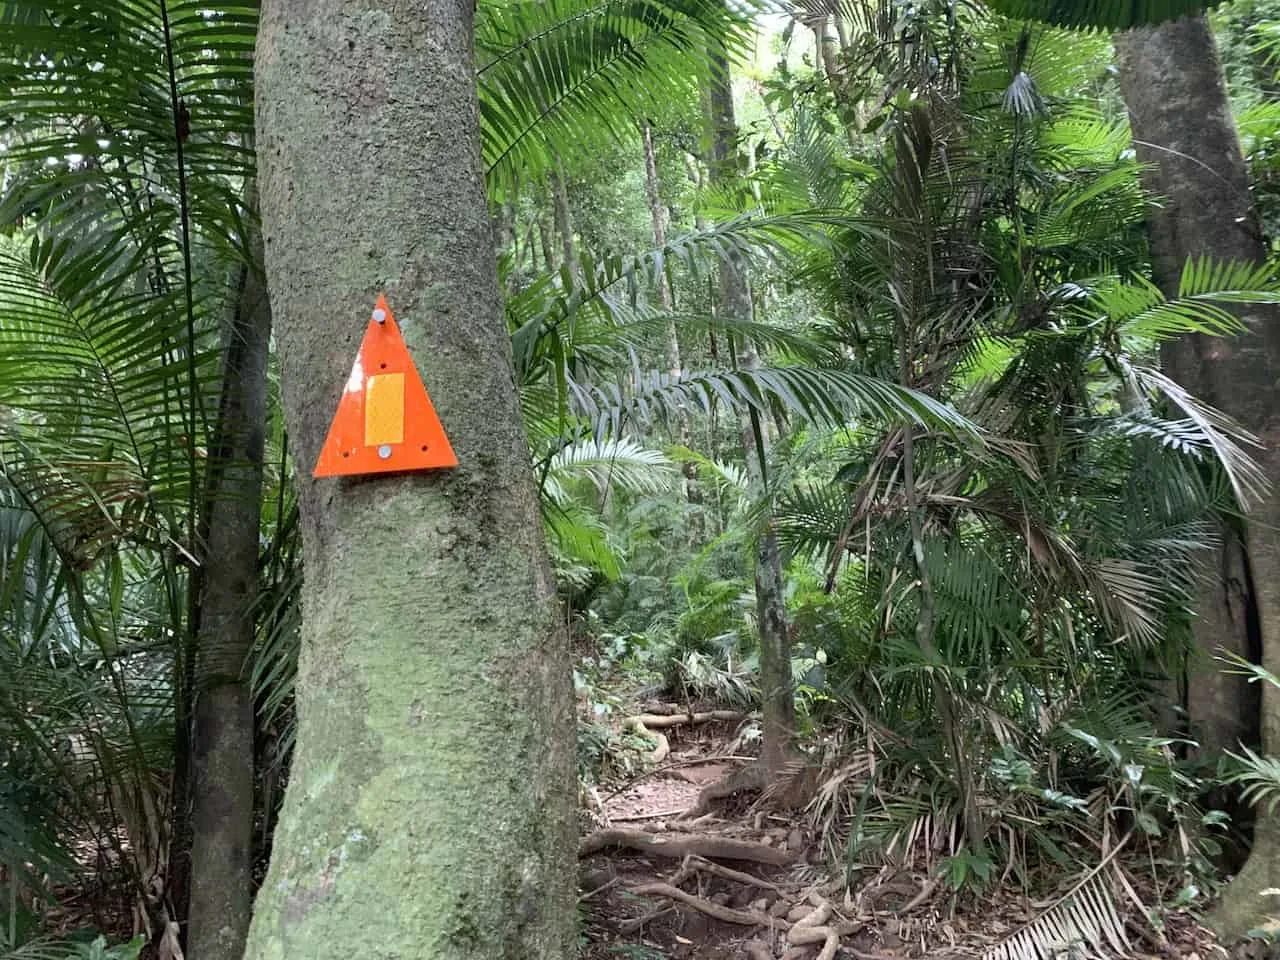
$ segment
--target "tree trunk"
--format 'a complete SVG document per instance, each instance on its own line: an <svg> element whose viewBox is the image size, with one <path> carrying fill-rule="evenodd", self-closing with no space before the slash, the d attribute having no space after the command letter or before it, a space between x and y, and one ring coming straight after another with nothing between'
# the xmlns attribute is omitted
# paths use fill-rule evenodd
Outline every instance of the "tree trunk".
<svg viewBox="0 0 1280 960"><path fill-rule="evenodd" d="M543 269L550 274L558 268L551 240L551 231L548 227L543 211L540 207L537 213L536 228L543 259Z"/></svg>
<svg viewBox="0 0 1280 960"><path fill-rule="evenodd" d="M654 246L660 252L667 245L667 210L662 201L651 127L647 122L642 125L642 137L644 154L646 194L650 211ZM669 316L666 323L666 361L668 372L674 379L680 377L683 371L681 350L675 317ZM682 467L687 502L695 503L700 501L696 478L696 465L687 461ZM678 438L681 445L687 448L691 445L691 426L687 407L681 400L677 413ZM674 297L665 268L659 278L659 298L664 311L671 314L674 309ZM700 525L695 517L689 528L690 534L696 540L701 536Z"/></svg>
<svg viewBox="0 0 1280 960"><path fill-rule="evenodd" d="M667 239L666 225L667 213L662 201L651 127L647 122L642 125L642 137L644 154L646 195L650 212L654 245L657 250L665 249ZM667 364L672 373L678 375L681 368L679 343L674 322L670 320L667 331ZM665 270L659 278L659 291L660 301L664 309L669 312L674 309L674 300Z"/></svg>
<svg viewBox="0 0 1280 960"><path fill-rule="evenodd" d="M271 316L262 270L262 235L254 228L245 247L249 261L236 267L223 335L223 368L220 407L210 458L208 532L197 653L198 690L194 713L191 889L186 953L193 960L240 960L251 917L254 803L254 713L252 693L243 668L255 638L254 602L257 596L264 446L268 411L267 382ZM256 189L248 189L247 222L257 215Z"/></svg>
<svg viewBox="0 0 1280 960"><path fill-rule="evenodd" d="M763 720L764 757L770 777L778 775L788 759L795 726L790 635L784 600L781 559L771 513L767 511L757 543L754 576L760 649L760 674ZM737 133L730 71L726 58L719 56L711 73L707 99L712 130L711 182L718 185L730 184L737 175ZM730 252L720 260L720 313L729 320L749 321L753 314L750 290L744 264L736 253ZM768 450L767 436L759 415L753 411L743 430L743 444L753 496L769 497L766 468ZM749 344L744 346L742 364L750 369L759 365L758 353Z"/></svg>
<svg viewBox="0 0 1280 960"><path fill-rule="evenodd" d="M1167 293L1175 292L1186 257L1203 255L1256 262L1265 258L1265 247L1249 192L1249 184L1210 27L1202 16L1123 34L1117 41L1121 79L1139 157L1148 167L1145 186L1163 202L1149 213L1155 282ZM1266 499L1250 508L1244 533L1225 532L1223 548L1208 568L1199 603L1198 637L1204 660L1219 647L1261 662L1274 672L1280 668L1280 489L1275 486ZM1263 441L1262 463L1267 476L1280 477L1280 314L1272 307L1249 305L1239 310L1249 332L1232 339L1188 335L1165 347L1162 357L1168 373L1189 390L1232 416ZM1239 678L1206 668L1200 676L1188 677L1188 705L1205 747L1213 751L1252 738L1258 727L1256 694ZM1258 891L1280 885L1280 827L1262 810L1251 859L1227 893L1217 919L1225 936L1239 936L1265 916L1268 904ZM1280 691L1268 687L1262 692L1261 735L1266 751L1280 753Z"/></svg>
<svg viewBox="0 0 1280 960"><path fill-rule="evenodd" d="M572 213L562 166L557 161L553 167L550 175L552 191L555 228L561 239L563 255L563 264L574 278L580 278L582 274L575 247Z"/></svg>
<svg viewBox="0 0 1280 960"><path fill-rule="evenodd" d="M560 960L573 955L576 929L572 694L566 637L558 618L499 296L480 162L471 0L408 2L266 0L257 47L259 157L267 272L277 326L286 419L303 475L299 482L304 555L303 640L297 683L298 741L268 874L256 902L247 960L347 960L353 956ZM451 471L315 480L309 476L378 293L384 290L461 464Z"/></svg>

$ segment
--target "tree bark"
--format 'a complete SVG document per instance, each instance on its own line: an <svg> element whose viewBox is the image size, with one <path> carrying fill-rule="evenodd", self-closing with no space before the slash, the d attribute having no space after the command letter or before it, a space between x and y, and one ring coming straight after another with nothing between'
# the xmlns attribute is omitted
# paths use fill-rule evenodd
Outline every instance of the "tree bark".
<svg viewBox="0 0 1280 960"><path fill-rule="evenodd" d="M267 272L277 324L285 413L298 464L310 472L378 294L384 289L461 465L452 471L299 481L304 554L303 639L297 682L298 739L268 875L258 896L246 960L347 960L353 956L560 960L573 954L576 929L572 695L566 638L558 617L500 302L480 162L471 0L266 0L257 49L259 157Z"/></svg>
<svg viewBox="0 0 1280 960"><path fill-rule="evenodd" d="M251 918L254 803L254 706L244 666L254 642L264 450L268 410L267 384L271 315L262 268L262 234L253 226L246 247L247 261L236 268L223 336L223 366L220 407L210 458L208 532L197 653L197 687L193 740L192 871L186 954L192 960L240 960ZM256 188L247 190L247 223L257 216Z"/></svg>
<svg viewBox="0 0 1280 960"><path fill-rule="evenodd" d="M582 273L575 246L573 221L567 186L561 164L557 161L553 167L550 176L552 191L554 219L556 230L561 240L563 255L563 264L574 278L580 278Z"/></svg>
<svg viewBox="0 0 1280 960"><path fill-rule="evenodd" d="M784 599L781 558L771 512L767 512L755 546L754 576L760 649L760 675L763 721L764 761L771 777L778 775L788 759L795 726L790 634ZM731 183L737 175L737 134L730 69L726 58L717 55L709 81L708 97L712 135L711 182L720 185ZM749 321L753 314L750 288L744 264L735 252L721 258L719 306L722 315L730 320ZM743 429L743 442L749 479L755 497L769 497L766 468L768 450L767 436L758 414L753 411ZM742 364L750 369L759 366L758 353L747 343L743 350Z"/></svg>
<svg viewBox="0 0 1280 960"><path fill-rule="evenodd" d="M667 212L662 201L651 127L647 122L642 125L642 138L644 154L646 195L650 212L652 231L655 248L661 250L665 248L667 240ZM672 373L678 375L681 368L680 349L675 323L670 321L667 330L667 364ZM669 312L674 309L673 293L664 270L659 279L659 297L664 310Z"/></svg>
<svg viewBox="0 0 1280 960"><path fill-rule="evenodd" d="M1262 262L1266 253L1210 27L1204 17L1189 17L1153 28L1132 31L1116 39L1121 79L1139 157L1147 166L1146 187L1163 202L1149 213L1154 278L1164 292L1175 293L1183 266L1189 255ZM1261 662L1274 672L1280 668L1280 489L1276 487L1249 510L1244 531L1227 530L1200 595L1197 637L1206 654L1220 647ZM1280 315L1274 307L1249 305L1238 311L1249 332L1231 339L1187 335L1163 348L1162 359L1169 374L1182 385L1235 418L1263 442L1262 466L1269 477L1280 476ZM1188 679L1189 707L1205 747L1214 751L1255 737L1257 697L1241 679L1208 669ZM1224 936L1239 937L1265 916L1268 904L1258 891L1280 885L1280 825L1261 809L1253 854L1229 889L1216 919ZM1280 691L1268 687L1262 691L1261 738L1267 752L1280 753Z"/></svg>

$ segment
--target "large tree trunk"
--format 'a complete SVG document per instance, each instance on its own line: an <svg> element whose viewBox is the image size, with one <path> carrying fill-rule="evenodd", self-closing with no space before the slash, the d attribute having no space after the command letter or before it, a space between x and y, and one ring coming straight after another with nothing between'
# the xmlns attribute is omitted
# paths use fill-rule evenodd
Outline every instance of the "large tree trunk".
<svg viewBox="0 0 1280 960"><path fill-rule="evenodd" d="M223 368L220 408L210 458L208 536L197 652L198 691L194 714L193 759L192 864L187 951L190 960L240 960L251 917L254 801L254 714L252 693L243 668L256 634L253 604L257 594L264 441L268 409L267 382L271 316L262 270L262 236L254 229L247 245L248 261L235 270L223 337ZM248 220L257 215L256 189L249 187Z"/></svg>
<svg viewBox="0 0 1280 960"><path fill-rule="evenodd" d="M1193 17L1123 35L1117 41L1121 78L1139 158L1148 166L1145 186L1163 202L1149 214L1155 282L1167 293L1175 292L1186 257L1203 255L1258 262L1266 255L1210 27L1203 17ZM1280 667L1280 489L1250 510L1244 534L1225 531L1222 550L1208 567L1200 597L1197 636L1203 650L1199 673L1188 678L1188 707L1204 747L1214 751L1256 738L1257 696L1243 680L1213 668L1207 657L1220 647L1262 662L1274 672ZM1162 352L1167 371L1182 385L1235 418L1263 441L1262 461L1268 476L1280 478L1280 316L1274 308L1254 305L1240 310L1249 332L1235 339L1184 336ZM1266 914L1267 901L1257 891L1280 885L1280 829L1271 817L1262 817L1250 861L1229 890L1218 918L1226 935L1239 936ZM1268 752L1280 753L1280 690L1263 690L1261 739Z"/></svg>
<svg viewBox="0 0 1280 960"><path fill-rule="evenodd" d="M760 651L760 674L763 721L764 760L771 776L778 774L788 759L795 726L790 634L783 593L784 583L779 549L771 514L766 516L756 544L755 583ZM720 56L710 78L707 99L712 130L711 182L720 185L732 183L737 174L737 134L730 69L726 58ZM753 314L750 288L744 265L735 253L729 253L720 262L719 308L724 318L748 322ZM760 417L753 411L742 433L748 473L754 496L768 497L766 468L768 436ZM749 368L759 365L758 355L749 343L744 345L742 363Z"/></svg>
<svg viewBox="0 0 1280 960"><path fill-rule="evenodd" d="M259 156L267 272L278 333L285 411L299 466L304 559L303 640L297 683L298 740L269 870L257 901L246 956L250 960L348 960L354 956L559 960L573 955L576 929L572 695L567 641L559 624L501 309L480 165L471 0L434 0L430 4L365 0L266 0L257 50ZM308 478L379 291L384 289L457 455L455 471L317 480Z"/></svg>

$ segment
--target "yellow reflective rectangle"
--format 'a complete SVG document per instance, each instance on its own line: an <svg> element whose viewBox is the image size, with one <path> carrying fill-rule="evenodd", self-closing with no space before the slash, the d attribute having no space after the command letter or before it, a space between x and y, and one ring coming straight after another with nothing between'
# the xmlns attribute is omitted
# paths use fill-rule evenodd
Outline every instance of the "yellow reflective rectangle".
<svg viewBox="0 0 1280 960"><path fill-rule="evenodd" d="M365 403L365 444L371 446L404 442L404 411L405 375L401 373L370 376L366 382Z"/></svg>

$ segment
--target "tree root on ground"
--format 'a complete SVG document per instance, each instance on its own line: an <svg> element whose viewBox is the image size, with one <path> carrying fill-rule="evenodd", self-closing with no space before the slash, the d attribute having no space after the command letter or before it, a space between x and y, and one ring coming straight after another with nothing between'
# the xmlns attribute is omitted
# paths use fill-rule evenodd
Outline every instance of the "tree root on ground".
<svg viewBox="0 0 1280 960"><path fill-rule="evenodd" d="M779 916L776 908L766 913L758 909L735 909L687 892L678 886L693 873L702 870L748 885L764 885L777 891L777 886L754 877L689 857L669 882L652 882L630 888L629 892L638 896L660 897L687 906L721 922L786 932L786 940L793 948L822 943L817 960L834 960L844 938L852 936L862 930L865 925L862 921L839 921L831 904L815 890L798 903L784 899L779 903L791 907L787 917ZM749 960L774 960L770 948L758 939L743 945ZM893 960L888 955L868 954L846 946L858 960ZM627 926L633 930L664 911L655 911L636 921L628 921Z"/></svg>
<svg viewBox="0 0 1280 960"><path fill-rule="evenodd" d="M685 813L681 819L694 819L707 814L712 801L729 797L741 792L763 789L768 782L768 772L764 764L758 761L756 763L743 767L721 780L703 788L694 806Z"/></svg>
<svg viewBox="0 0 1280 960"><path fill-rule="evenodd" d="M675 907L668 906L650 912L640 917L627 920L617 925L618 932L624 936L635 933L649 923L675 911Z"/></svg>
<svg viewBox="0 0 1280 960"><path fill-rule="evenodd" d="M633 887L630 892L637 895L661 896L687 905L715 919L728 923L751 926L784 926L785 922L755 910L739 910L717 904L686 892L668 883L656 882Z"/></svg>
<svg viewBox="0 0 1280 960"><path fill-rule="evenodd" d="M654 741L656 745L650 754L649 759L655 764L660 764L670 755L670 746L668 738L664 734L651 731L646 724L644 715L625 719L622 723L622 729ZM653 716L647 719L655 719Z"/></svg>
<svg viewBox="0 0 1280 960"><path fill-rule="evenodd" d="M813 910L793 925L788 933L788 941L796 946L820 942L824 944L816 960L833 960L840 945L840 936L833 927L824 925L831 919L832 911L830 904L818 897L810 897L817 904Z"/></svg>
<svg viewBox="0 0 1280 960"><path fill-rule="evenodd" d="M720 710L714 710L696 713L674 713L669 714L645 713L622 720L622 729L655 741L656 745L650 756L651 761L656 764L662 763L670 754L670 745L666 735L656 731L688 725L697 725L713 721L728 722L739 722L746 719L746 715L738 711Z"/></svg>
<svg viewBox="0 0 1280 960"><path fill-rule="evenodd" d="M633 849L657 856L681 858L691 855L711 860L739 860L778 865L789 865L796 859L793 854L759 843L709 835L684 835L664 838L639 830L616 828L598 831L581 841L578 854L579 858L612 848Z"/></svg>
<svg viewBox="0 0 1280 960"><path fill-rule="evenodd" d="M692 861L693 868L700 871L713 874L736 882L745 885L754 886L781 894L781 889L775 884L771 882L740 871L725 867L705 859L697 858Z"/></svg>
<svg viewBox="0 0 1280 960"><path fill-rule="evenodd" d="M667 729L691 724L696 725L714 721L727 722L740 722L746 719L746 714L738 711L714 710L690 714L682 713L667 715L646 713L630 718L627 722L638 721L649 729Z"/></svg>

